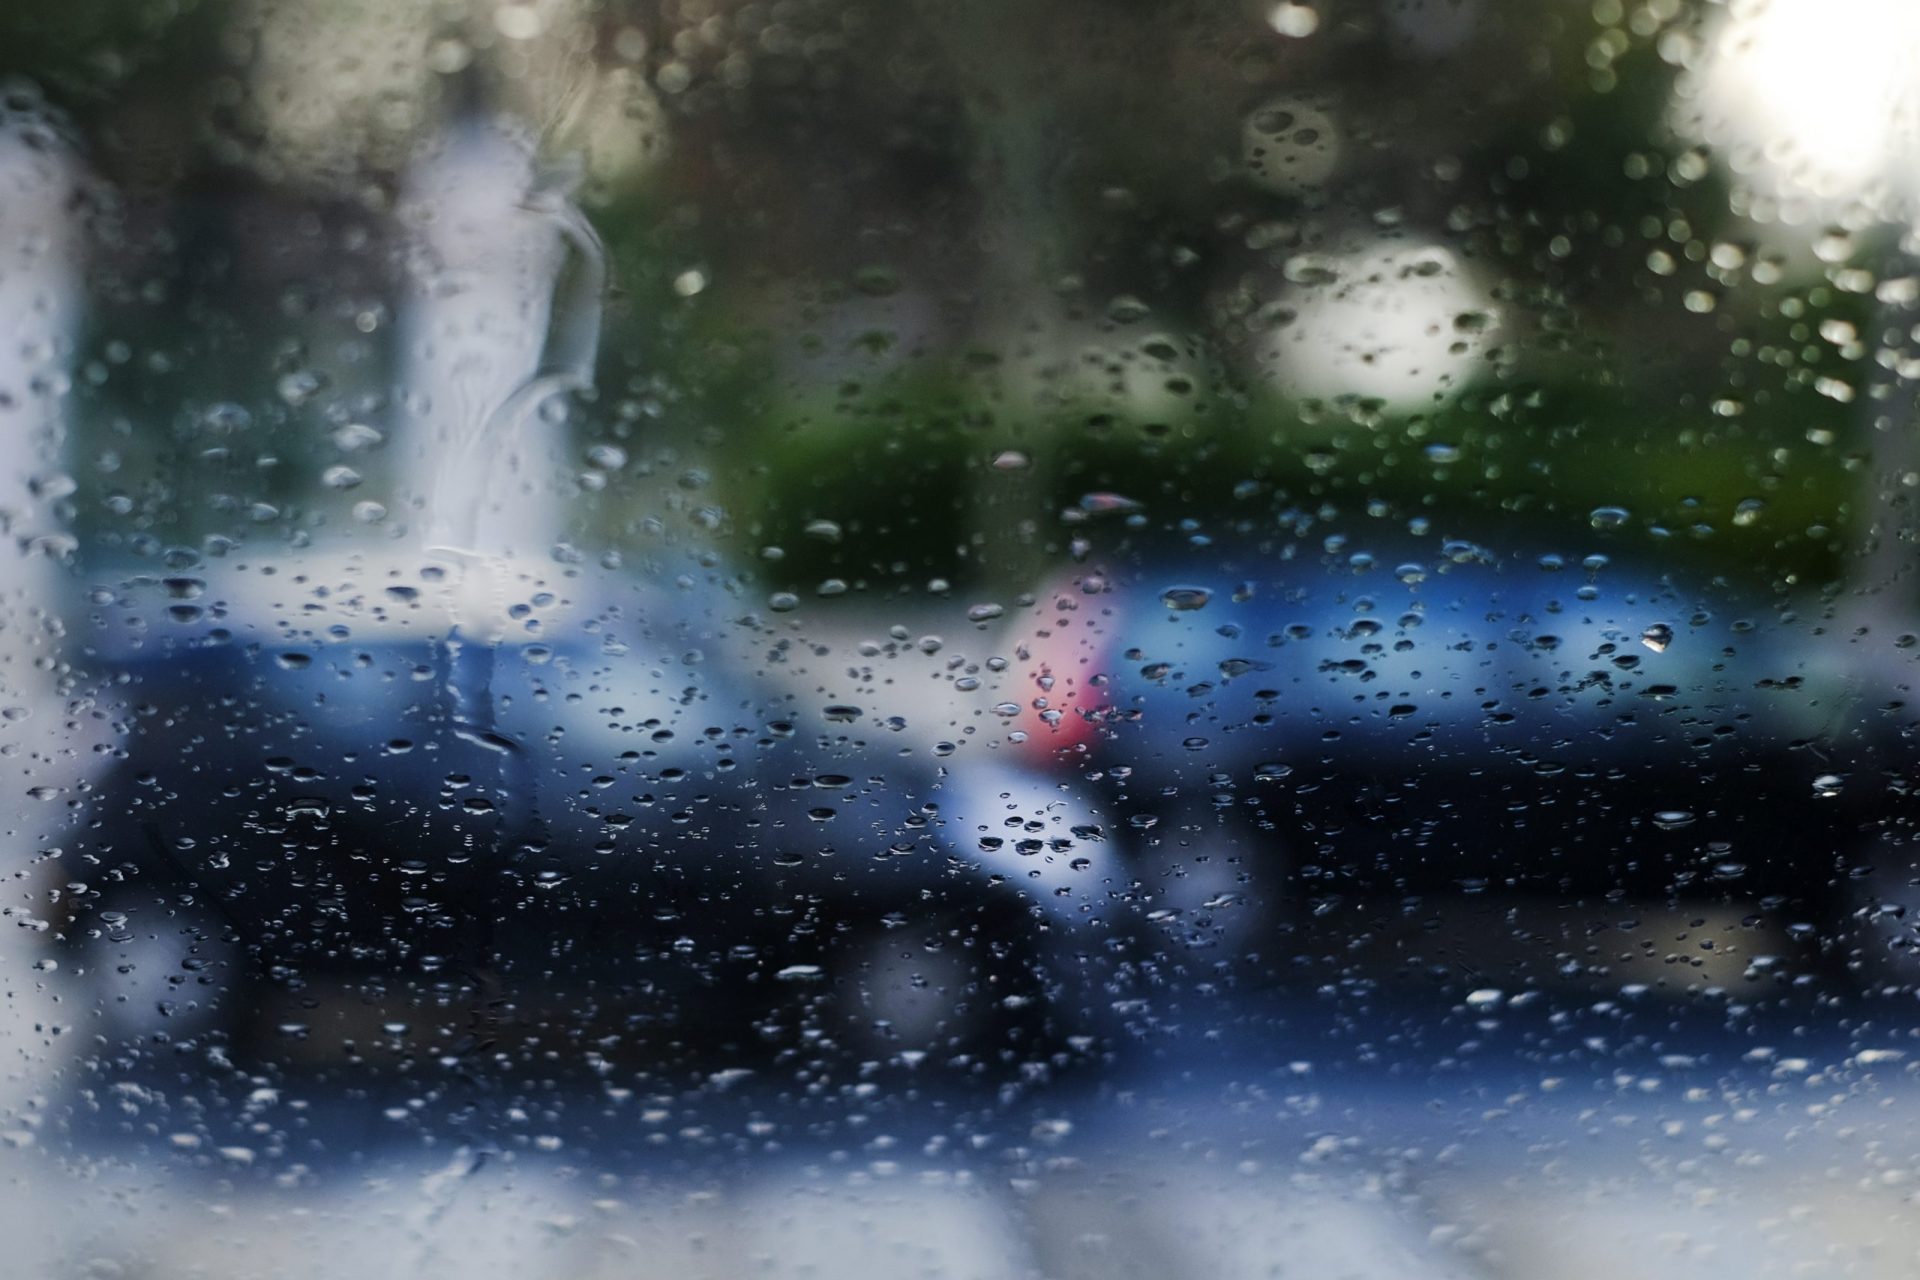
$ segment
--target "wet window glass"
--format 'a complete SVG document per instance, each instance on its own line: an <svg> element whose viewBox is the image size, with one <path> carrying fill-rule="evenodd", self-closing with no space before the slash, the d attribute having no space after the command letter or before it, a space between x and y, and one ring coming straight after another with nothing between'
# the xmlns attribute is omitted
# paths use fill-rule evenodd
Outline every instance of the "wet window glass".
<svg viewBox="0 0 1920 1280"><path fill-rule="evenodd" d="M0 15L0 605L0 1225L15 1274L69 1280L386 1277L1360 1277L1906 1277L1920 1272L1920 738L1920 10L1902 0L974 0L10 0Z"/></svg>

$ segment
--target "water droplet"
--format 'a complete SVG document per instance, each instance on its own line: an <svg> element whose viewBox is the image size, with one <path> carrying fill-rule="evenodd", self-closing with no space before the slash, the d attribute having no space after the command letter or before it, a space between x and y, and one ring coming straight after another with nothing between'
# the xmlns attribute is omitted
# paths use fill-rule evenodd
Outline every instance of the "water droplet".
<svg viewBox="0 0 1920 1280"><path fill-rule="evenodd" d="M225 436L244 431L252 424L251 414L243 407L237 404L222 402L210 406L200 415L197 425L202 432L216 436Z"/></svg>
<svg viewBox="0 0 1920 1280"><path fill-rule="evenodd" d="M775 977L778 981L789 982L807 982L818 981L825 975L821 966L813 964L791 964L777 971Z"/></svg>
<svg viewBox="0 0 1920 1280"><path fill-rule="evenodd" d="M277 381L276 389L281 399L291 406L299 407L311 401L324 388L325 380L321 374L310 370L297 370L284 375Z"/></svg>
<svg viewBox="0 0 1920 1280"><path fill-rule="evenodd" d="M383 442L385 436L378 429L363 423L349 423L335 429L329 438L336 448L347 453L358 452L373 448Z"/></svg>
<svg viewBox="0 0 1920 1280"><path fill-rule="evenodd" d="M1128 514L1140 511L1143 505L1135 500L1124 495L1108 492L1093 492L1082 495L1078 504L1082 512L1089 514Z"/></svg>
<svg viewBox="0 0 1920 1280"><path fill-rule="evenodd" d="M882 265L870 265L860 268L854 275L854 286L862 293L871 297L887 297L898 293L903 286L900 274L893 269Z"/></svg>
<svg viewBox="0 0 1920 1280"><path fill-rule="evenodd" d="M1162 593L1163 604L1170 610L1179 611L1192 611L1204 608L1211 599L1211 591L1200 587L1172 587Z"/></svg>

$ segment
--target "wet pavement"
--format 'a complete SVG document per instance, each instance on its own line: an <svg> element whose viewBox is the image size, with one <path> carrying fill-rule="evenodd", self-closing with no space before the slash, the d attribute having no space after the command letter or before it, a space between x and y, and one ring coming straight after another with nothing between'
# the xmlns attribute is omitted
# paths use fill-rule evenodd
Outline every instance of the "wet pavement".
<svg viewBox="0 0 1920 1280"><path fill-rule="evenodd" d="M1522 1277L1908 1277L1920 1266L1920 1090L1906 1004L1809 1000L1745 1009L1733 998L1591 1000L1562 991L1519 1000L1487 989L1169 997L1155 1024L1100 1065L975 1091L715 1073L701 1084L562 1090L476 1080L469 1094L250 1081L186 1061L115 1079L77 1050L83 1021L18 946L11 951L1 1225L17 1274L56 1277L675 1277L1351 1277L1357 1280L1518 1280Z"/></svg>

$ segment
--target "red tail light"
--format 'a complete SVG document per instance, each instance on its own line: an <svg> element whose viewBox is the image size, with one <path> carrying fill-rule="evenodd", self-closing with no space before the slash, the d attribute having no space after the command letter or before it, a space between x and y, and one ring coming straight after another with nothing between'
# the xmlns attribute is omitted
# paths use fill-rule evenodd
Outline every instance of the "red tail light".
<svg viewBox="0 0 1920 1280"><path fill-rule="evenodd" d="M1111 620L1084 578L1076 577L1045 591L1028 614L1030 621L1018 636L1014 656L1022 707L1011 728L1024 735L1019 748L1031 765L1073 765L1083 760L1090 745L1097 739L1108 705L1106 675Z"/></svg>

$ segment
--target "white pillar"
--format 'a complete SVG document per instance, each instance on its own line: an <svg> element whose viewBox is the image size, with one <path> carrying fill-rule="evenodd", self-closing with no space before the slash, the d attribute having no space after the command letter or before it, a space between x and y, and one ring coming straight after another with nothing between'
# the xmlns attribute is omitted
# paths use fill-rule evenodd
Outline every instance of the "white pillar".
<svg viewBox="0 0 1920 1280"><path fill-rule="evenodd" d="M52 1000L57 976L35 970L53 914L47 890L83 876L77 860L35 862L42 850L71 846L76 821L87 816L89 782L103 771L112 734L104 719L92 718L84 687L70 690L61 666L65 565L74 542L57 509L74 489L63 468L71 370L82 305L84 238L75 206L82 166L46 121L12 105L0 105L0 861L14 871L32 868L34 874L10 881L0 907L0 1155L35 1143L45 1078L64 1063L41 1027L73 1022ZM0 1183L12 1183L19 1169L11 1160L0 1168Z"/></svg>
<svg viewBox="0 0 1920 1280"><path fill-rule="evenodd" d="M82 237L73 207L78 185L78 164L43 124L20 125L0 116L0 438L6 441L0 464L0 514L10 543L0 578L10 603L32 575L31 559L61 552L67 545L50 507L72 489L61 473L67 388L80 307Z"/></svg>
<svg viewBox="0 0 1920 1280"><path fill-rule="evenodd" d="M531 144L498 127L471 120L455 126L413 170L403 210L411 261L400 327L402 388L392 447L410 473L403 482L418 494L415 546L454 569L456 620L470 631L497 629L497 615L530 580L551 572L549 553L566 528L564 430L540 411L555 394L590 381L600 305L598 247L576 208L538 189ZM579 287L562 290L571 252Z"/></svg>
<svg viewBox="0 0 1920 1280"><path fill-rule="evenodd" d="M81 306L83 237L74 207L81 167L44 122L0 114L0 461L0 691L0 791L7 840L38 838L19 823L42 829L55 815L46 801L20 809L27 788L53 788L61 799L91 771L91 756L78 732L68 726L59 673L62 561L73 550L72 532L63 526L56 508L74 489L63 468L69 383Z"/></svg>

